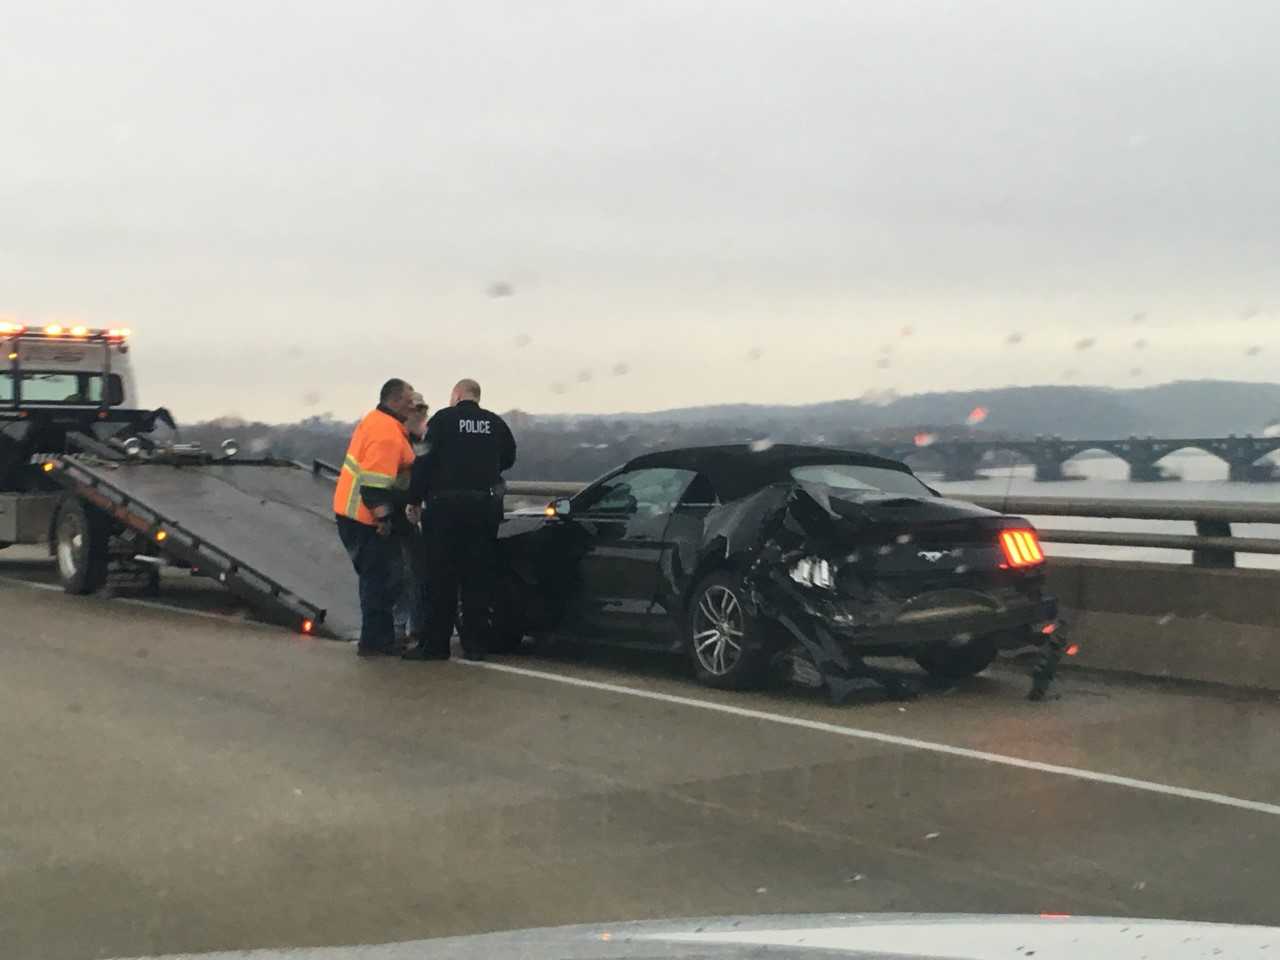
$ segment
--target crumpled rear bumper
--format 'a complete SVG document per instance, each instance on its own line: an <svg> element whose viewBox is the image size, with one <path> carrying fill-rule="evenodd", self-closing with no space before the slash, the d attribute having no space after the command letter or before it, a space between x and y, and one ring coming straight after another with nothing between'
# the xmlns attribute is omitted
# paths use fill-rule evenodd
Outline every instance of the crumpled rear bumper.
<svg viewBox="0 0 1280 960"><path fill-rule="evenodd" d="M1058 616L1057 598L1045 597L1037 599L1023 598L988 609L939 609L907 614L886 622L868 622L853 612L843 615L838 610L824 616L821 612L811 613L841 644L860 656L913 656L927 648L945 643L961 643L981 637L995 637L998 649L1017 649L1047 642L1048 637L1040 631L1045 625L1055 623Z"/></svg>
<svg viewBox="0 0 1280 960"><path fill-rule="evenodd" d="M994 594L960 591L917 598L915 602L904 604L865 604L797 587L776 573L763 582L757 581L752 595L759 615L775 624L793 644L805 652L822 677L833 702L841 702L860 678L877 679L895 698L913 696L913 683L901 676L866 664L864 657L916 657L941 645L961 645L989 637L994 638L998 649L1040 648L1041 663L1033 672L1032 699L1043 699L1065 645L1059 631L1043 632L1046 625L1057 625L1057 599L1007 590Z"/></svg>

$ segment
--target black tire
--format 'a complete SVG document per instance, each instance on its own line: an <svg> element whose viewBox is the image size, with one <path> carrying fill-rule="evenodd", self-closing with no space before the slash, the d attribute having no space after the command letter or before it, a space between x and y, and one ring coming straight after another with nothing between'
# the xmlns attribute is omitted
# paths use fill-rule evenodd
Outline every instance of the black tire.
<svg viewBox="0 0 1280 960"><path fill-rule="evenodd" d="M737 577L722 571L712 573L701 581L690 594L684 620L686 645L695 676L701 684L721 689L746 689L762 685L772 653L767 643L763 626L751 617L743 603L744 591Z"/></svg>
<svg viewBox="0 0 1280 960"><path fill-rule="evenodd" d="M68 499L60 507L56 521L54 550L60 580L65 591L70 594L85 595L93 593L102 587L107 578L109 553L110 521L105 514L77 499Z"/></svg>
<svg viewBox="0 0 1280 960"><path fill-rule="evenodd" d="M996 657L997 649L994 639L989 637L980 637L960 646L936 646L916 657L918 664L933 677L942 680L956 680L969 678L978 675L989 667Z"/></svg>

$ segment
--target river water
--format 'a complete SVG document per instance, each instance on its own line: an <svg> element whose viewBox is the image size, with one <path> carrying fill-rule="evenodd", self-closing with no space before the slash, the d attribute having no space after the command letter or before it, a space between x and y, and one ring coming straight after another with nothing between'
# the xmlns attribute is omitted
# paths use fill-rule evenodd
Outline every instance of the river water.
<svg viewBox="0 0 1280 960"><path fill-rule="evenodd" d="M946 482L924 472L920 476L947 496L992 495L1162 499L1189 501L1231 501L1280 503L1280 483L1228 482L1226 463L1203 452L1187 450L1171 455L1160 463L1167 472L1181 479L1136 484L1127 480L1128 466L1116 457L1074 460L1067 463L1066 472L1081 479L1058 482L1036 482L1030 465L994 468L984 471L985 479L966 482ZM1031 516L1037 526L1064 529L1095 529L1194 534L1193 523ZM1175 563L1190 563L1190 552L1159 549L1099 547L1069 544L1046 544L1048 556L1073 556ZM1280 525L1241 524L1232 526L1232 535L1280 539ZM1236 558L1238 566L1280 569L1280 556L1241 555Z"/></svg>

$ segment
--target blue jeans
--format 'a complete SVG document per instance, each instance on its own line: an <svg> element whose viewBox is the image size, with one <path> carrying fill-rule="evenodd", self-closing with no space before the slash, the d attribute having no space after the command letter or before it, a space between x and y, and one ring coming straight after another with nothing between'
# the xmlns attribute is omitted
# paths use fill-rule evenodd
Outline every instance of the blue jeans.
<svg viewBox="0 0 1280 960"><path fill-rule="evenodd" d="M338 533L358 575L361 618L360 645L367 649L389 649L395 645L394 605L400 594L403 577L402 543L399 537L380 537L375 528L339 515L337 519Z"/></svg>
<svg viewBox="0 0 1280 960"><path fill-rule="evenodd" d="M416 531L401 538L405 574L401 591L394 608L395 629L398 636L420 639L425 635L429 596L427 586L425 564L425 548L421 534Z"/></svg>

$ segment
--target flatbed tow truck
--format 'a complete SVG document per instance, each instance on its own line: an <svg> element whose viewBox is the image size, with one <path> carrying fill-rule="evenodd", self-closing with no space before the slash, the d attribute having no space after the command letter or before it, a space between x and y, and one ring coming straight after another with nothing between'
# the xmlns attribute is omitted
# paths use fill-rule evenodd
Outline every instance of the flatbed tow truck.
<svg viewBox="0 0 1280 960"><path fill-rule="evenodd" d="M331 508L334 468L318 461L309 466L291 460L240 457L236 442L228 439L217 452L180 442L174 420L166 409L147 410L139 406L130 361L129 331L54 324L38 327L0 321L0 346L8 365L0 368L0 545L48 543L64 590L72 594L159 590L159 567L174 566L221 582L266 620L309 634L351 640L360 629L355 574L334 530Z"/></svg>

